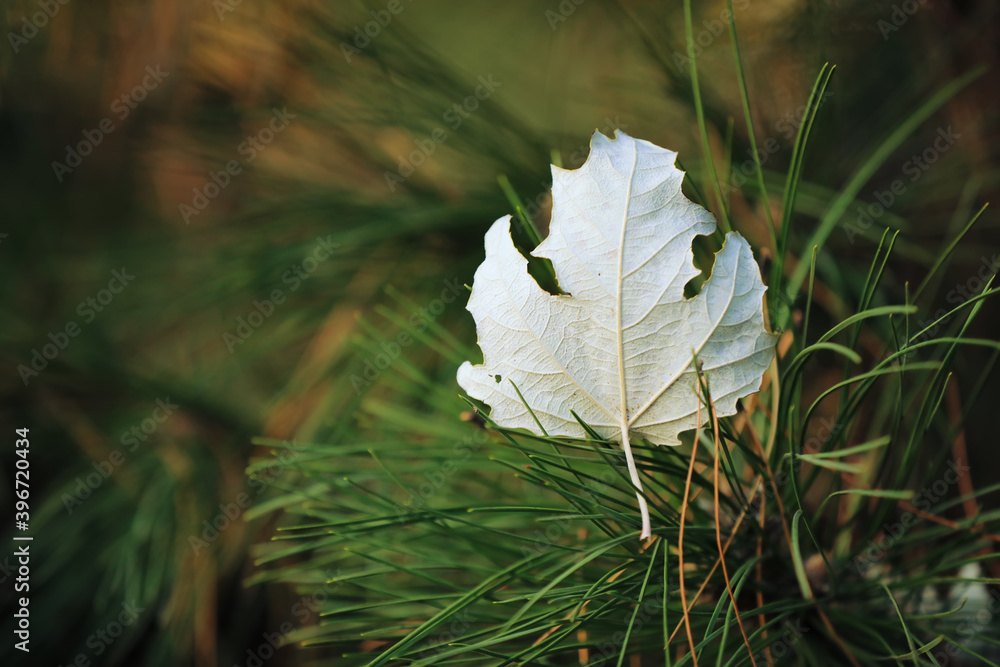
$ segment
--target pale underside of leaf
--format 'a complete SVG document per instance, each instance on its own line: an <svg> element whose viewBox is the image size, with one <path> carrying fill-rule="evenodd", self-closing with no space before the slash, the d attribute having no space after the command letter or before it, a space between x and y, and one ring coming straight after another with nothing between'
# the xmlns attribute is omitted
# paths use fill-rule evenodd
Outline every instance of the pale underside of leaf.
<svg viewBox="0 0 1000 667"><path fill-rule="evenodd" d="M613 141L595 132L590 159L578 170L553 169L553 210L549 236L531 254L551 260L564 295L549 295L528 273L526 260L515 247L510 236L510 215L496 221L486 235L486 259L476 272L468 308L475 318L484 364L463 363L458 373L459 384L473 397L491 406L491 417L503 427L537 429L527 404L549 435L581 437L586 435L571 411L605 437L622 443L634 473L629 438L643 437L659 445L679 445L678 434L696 427L699 400L693 360L696 356L709 381L719 417L734 414L737 399L756 391L773 355L775 336L764 329L762 304L765 287L748 243L739 235L731 232L716 257L712 275L694 298L684 298L684 286L699 273L693 262L692 242L697 235L711 234L716 226L710 213L686 199L681 192L682 173L673 165L677 154L619 132ZM644 534L648 534L648 517L644 514Z"/></svg>

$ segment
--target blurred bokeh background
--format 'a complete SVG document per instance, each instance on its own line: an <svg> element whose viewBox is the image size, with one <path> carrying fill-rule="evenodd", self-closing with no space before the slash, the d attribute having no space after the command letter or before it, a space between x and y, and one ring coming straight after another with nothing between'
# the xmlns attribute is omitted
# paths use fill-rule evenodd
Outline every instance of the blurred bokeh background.
<svg viewBox="0 0 1000 667"><path fill-rule="evenodd" d="M290 443L325 442L355 418L360 395L385 381L358 339L380 341L383 307L428 301L472 279L488 224L511 209L497 178L505 175L544 229L550 160L572 169L584 162L591 132L621 130L678 151L691 174L705 174L684 43L683 12L680 2L608 1L272 0L263 4L238 0L5 0L0 66L0 415L6 444L15 428L31 428L32 654L25 662L4 633L3 664L69 665L80 656L99 665L241 665L282 622L316 623L315 608L282 585L244 585L254 571L251 546L269 538L275 523L264 512L272 486L292 484L279 473L248 481L256 435ZM819 277L832 287L823 308L835 319L838 299L859 289L884 226L903 229L890 280L899 292L926 272L937 253L998 190L999 5L973 1L735 0L733 6L766 182L778 193L813 80L825 61L838 66L811 140L792 239L805 239L829 201L909 113L956 79L982 66L980 74L917 127L871 176L819 258ZM722 2L695 2L693 20L709 139L719 164L743 163L749 146ZM997 217L987 213L952 257L923 320L972 283L1000 249ZM767 258L766 215L751 182L727 194L733 222ZM476 339L463 288L433 319L463 342ZM972 422L967 429L973 458L996 478L995 437L987 424ZM448 377L455 366L419 340L399 353ZM322 651L285 648L269 661L275 665L336 664ZM12 547L0 553L4 628L13 610ZM866 225L857 208L879 202L898 179L906 184L885 212ZM0 447L2 506L13 496L13 448ZM108 642L94 635L126 614L123 635ZM996 307L978 321L996 335ZM15 530L12 516L4 520L5 545Z"/></svg>

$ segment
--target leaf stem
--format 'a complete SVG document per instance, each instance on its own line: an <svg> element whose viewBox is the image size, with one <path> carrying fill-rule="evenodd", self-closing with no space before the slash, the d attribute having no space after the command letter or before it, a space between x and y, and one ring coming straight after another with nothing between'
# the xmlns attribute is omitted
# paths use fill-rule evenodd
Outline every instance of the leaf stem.
<svg viewBox="0 0 1000 667"><path fill-rule="evenodd" d="M651 537L651 525L648 505L642 493L643 488L640 480L631 449L628 432L628 425L624 422L620 424L621 430L622 446L625 452L627 461L628 468L631 480L636 489L636 496L638 501L642 522L642 531L640 535L640 539L645 539Z"/></svg>

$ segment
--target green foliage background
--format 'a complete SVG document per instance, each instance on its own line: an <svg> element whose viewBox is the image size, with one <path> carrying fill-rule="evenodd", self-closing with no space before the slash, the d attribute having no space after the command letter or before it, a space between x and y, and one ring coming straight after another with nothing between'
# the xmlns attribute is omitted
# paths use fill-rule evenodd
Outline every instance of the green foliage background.
<svg viewBox="0 0 1000 667"><path fill-rule="evenodd" d="M690 39L699 46L697 87L687 60L684 4L654 2L410 2L364 46L354 38L389 4L284 0L265 4L73 2L59 10L26 44L0 50L0 238L2 409L5 432L31 427L32 653L29 664L66 664L82 653L98 665L240 665L286 622L318 648L281 648L269 664L367 664L398 638L533 549L542 561L519 570L503 606L485 602L448 632L457 636L507 624L514 606L552 581L564 557L591 553L603 524L617 540L635 532L628 488L616 480L603 502L581 508L552 492L581 474L601 475L614 455L594 443L558 446L491 434L461 419L454 368L476 355L474 327L459 298L428 319L390 367L373 374L371 365L452 282L471 283L487 225L512 207L497 177L503 175L545 230L549 161L580 165L592 131L619 129L678 151L689 174L689 194L749 238L765 266L773 324L796 333L792 356L860 309L908 303L933 268L910 322L910 334L983 289L978 271L999 249L996 218L988 209L967 232L965 226L997 190L997 9L991 3L922 3L909 15L893 3L734 2L742 74L738 74L723 3L692 3ZM948 408L942 375L877 386L835 445L856 445L890 431L916 434L884 464L914 491L941 475L960 417L978 491L996 484L994 349L944 346L926 352L951 367L960 407ZM605 601L618 622L643 591L663 595L669 529L654 552L630 543L588 563L554 592L572 602L620 563L629 566ZM894 625L889 598L868 584L848 590L839 624L876 627L886 642L861 654L902 655L943 632L932 619L917 620L916 638ZM966 521L964 533L929 524L902 554L941 562L905 581L914 597L987 547ZM899 348L900 327L883 319L834 339L861 356L858 372L876 365L885 346ZM774 547L775 615L808 615L790 554ZM844 359L827 350L801 371L801 398L807 402L845 377ZM951 317L931 335L996 339L997 306L986 299L972 321ZM71 174L58 181L51 166L106 117L115 127ZM27 384L18 369L72 320L82 331ZM244 169L189 222L179 209L232 159ZM78 308L124 266L137 278L90 322ZM825 63L836 64L803 152L793 147L810 94ZM99 655L87 639L117 618L125 602L144 609L138 621ZM170 75L123 119L112 104L158 64ZM961 137L913 182L904 166L949 126ZM238 147L267 124L276 107L296 116L251 162ZM763 203L753 161L746 184L731 176L753 152L739 83L743 82L770 206ZM656 480L684 478L687 450L645 453ZM225 339L276 289L286 298L243 343ZM711 568L714 519L698 506L692 563ZM131 452L122 437L151 417L158 398L180 407ZM818 628L797 645L802 664L841 664ZM898 179L906 191L858 237L858 206L868 207ZM403 184L385 180L438 130L447 136ZM457 128L448 112L480 86L479 76L501 83ZM67 500L117 449L126 459L79 503ZM289 277L323 238L339 248L297 283ZM4 2L5 34L20 31L39 3ZM656 663L658 615L635 634L644 665ZM820 241L808 337L802 331L812 246ZM532 631L500 650L515 654L543 634L546 618L527 615ZM250 501L216 538L206 526L244 496ZM951 520L968 520L953 487L934 509ZM5 446L0 487L12 499L14 454ZM458 457L457 466L427 499L419 487ZM786 309L775 288L799 277L804 287ZM787 175L802 165L794 206L782 206ZM471 507L512 507L473 524L461 519ZM663 518L676 521L676 488L661 490ZM291 541L269 542L279 528L317 525ZM5 569L3 618L9 623L15 599ZM425 653L445 630L434 627L411 650ZM992 520L995 495L978 498L981 520ZM876 531L894 502L868 508ZM888 239L886 229L901 231L880 275ZM816 415L836 420L841 407L831 400ZM833 544L844 533L815 517ZM421 505L402 525L397 507ZM346 574L380 588L334 582ZM711 635L712 605L697 621ZM719 198L713 181L738 185ZM740 647L735 626L721 647ZM3 660L24 660L4 641ZM580 664L563 655L536 664ZM482 652L473 664L502 664ZM821 497L804 498L809 518ZM551 524L560 535L537 542ZM319 626L319 610L338 613ZM559 649L573 654L575 633ZM571 528L559 512L576 510ZM1000 575L987 557L985 577Z"/></svg>

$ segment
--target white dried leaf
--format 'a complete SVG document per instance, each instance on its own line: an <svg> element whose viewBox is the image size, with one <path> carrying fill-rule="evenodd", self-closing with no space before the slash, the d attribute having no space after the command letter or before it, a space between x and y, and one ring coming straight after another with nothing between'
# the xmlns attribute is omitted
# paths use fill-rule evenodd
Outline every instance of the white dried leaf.
<svg viewBox="0 0 1000 667"><path fill-rule="evenodd" d="M693 237L714 232L714 216L682 195L683 173L674 166L676 153L618 132L614 141L595 131L589 160L578 170L553 169L551 234L531 254L551 260L564 295L550 295L527 272L527 261L512 244L509 215L497 220L485 236L486 258L476 273L468 308L475 318L484 364L462 364L457 380L469 395L492 406L491 418L503 427L538 430L525 402L550 435L585 437L571 410L604 437L622 442L634 484L641 489L629 446L630 438L643 437L658 445L679 445L678 434L696 427L699 399L693 359L696 354L709 381L719 417L736 413L736 400L757 390L772 359L776 336L766 331L763 320L763 296L766 289L748 243L738 233L730 233L716 257L712 275L694 298L684 298L684 285L699 273L693 263ZM650 534L648 511L641 497L644 538Z"/></svg>

